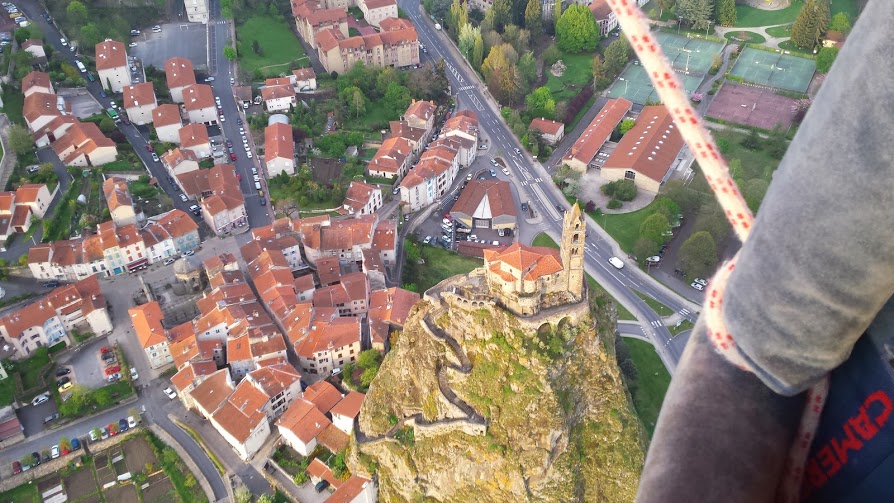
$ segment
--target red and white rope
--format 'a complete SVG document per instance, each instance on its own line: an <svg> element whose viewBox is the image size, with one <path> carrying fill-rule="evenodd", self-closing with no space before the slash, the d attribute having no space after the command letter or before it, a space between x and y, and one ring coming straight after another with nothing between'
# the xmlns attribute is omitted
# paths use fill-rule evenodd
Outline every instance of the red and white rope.
<svg viewBox="0 0 894 503"><path fill-rule="evenodd" d="M695 156L704 175L741 242L746 240L753 225L754 217L729 173L727 162L720 153L711 135L692 106L683 86L650 29L647 18L633 0L607 0L630 44L650 78L660 98L673 117L680 133ZM808 398L796 438L789 452L785 473L778 494L780 501L795 502L799 500L803 470L828 391L828 377L812 387L808 392ZM723 319L723 294L738 257L738 255L721 267L712 279L707 291L703 314L709 337L717 351L736 367L749 372L754 371L736 347L735 342Z"/></svg>

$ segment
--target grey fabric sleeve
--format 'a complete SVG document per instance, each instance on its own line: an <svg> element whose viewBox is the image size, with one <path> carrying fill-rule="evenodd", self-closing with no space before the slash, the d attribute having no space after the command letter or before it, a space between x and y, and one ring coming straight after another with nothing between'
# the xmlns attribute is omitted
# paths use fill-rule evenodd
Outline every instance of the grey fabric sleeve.
<svg viewBox="0 0 894 503"><path fill-rule="evenodd" d="M863 11L784 158L759 211L753 232L742 248L737 266L732 274L724 298L725 318L742 354L751 362L759 378L771 389L786 396L799 393L847 359L853 345L894 291L894 87L894 40L889 29L894 19L894 0L872 0Z"/></svg>

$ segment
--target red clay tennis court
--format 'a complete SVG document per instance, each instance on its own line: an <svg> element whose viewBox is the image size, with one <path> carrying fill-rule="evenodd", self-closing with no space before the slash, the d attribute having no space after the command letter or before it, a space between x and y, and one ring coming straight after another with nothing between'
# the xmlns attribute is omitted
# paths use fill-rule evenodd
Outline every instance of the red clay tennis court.
<svg viewBox="0 0 894 503"><path fill-rule="evenodd" d="M786 129L791 126L796 112L797 100L776 94L773 90L769 89L726 82L714 97L707 112L707 116L738 124L742 124L769 130L779 123Z"/></svg>

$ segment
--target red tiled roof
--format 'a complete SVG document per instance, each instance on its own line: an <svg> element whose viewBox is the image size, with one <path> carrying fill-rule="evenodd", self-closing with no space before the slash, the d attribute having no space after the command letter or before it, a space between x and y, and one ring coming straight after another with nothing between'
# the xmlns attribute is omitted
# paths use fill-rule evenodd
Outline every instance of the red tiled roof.
<svg viewBox="0 0 894 503"><path fill-rule="evenodd" d="M582 163L587 164L593 159L598 151L631 108L633 103L623 98L609 99L584 132L576 141L569 150L566 159L575 159Z"/></svg>
<svg viewBox="0 0 894 503"><path fill-rule="evenodd" d="M180 144L181 148L189 148L209 144L209 136L205 124L199 123L194 123L183 126L179 129L178 133L180 140Z"/></svg>
<svg viewBox="0 0 894 503"><path fill-rule="evenodd" d="M106 40L96 45L95 50L96 60L95 62L97 71L122 67L127 67L127 62L126 49L124 43L109 39Z"/></svg>
<svg viewBox="0 0 894 503"><path fill-rule="evenodd" d="M311 358L317 352L329 348L335 349L354 344L360 341L360 318L336 318L328 323L323 322L317 323L312 327L305 339L296 346L295 351L300 357Z"/></svg>
<svg viewBox="0 0 894 503"><path fill-rule="evenodd" d="M354 475L352 475L349 479L342 484L326 501L326 503L352 503L365 489L373 481Z"/></svg>
<svg viewBox="0 0 894 503"><path fill-rule="evenodd" d="M291 85L287 84L281 85L268 85L262 88L261 91L262 98L266 101L282 98L294 98L295 94L294 89Z"/></svg>
<svg viewBox="0 0 894 503"><path fill-rule="evenodd" d="M684 142L674 123L672 116L664 105L644 107L639 115L633 128L626 133L610 156L606 159L603 169L630 169L660 183L672 165Z"/></svg>
<svg viewBox="0 0 894 503"><path fill-rule="evenodd" d="M313 439L328 426L331 425L331 421L312 403L304 399L298 399L289 406L285 412L276 423L278 426L290 431L305 444L309 442Z"/></svg>
<svg viewBox="0 0 894 503"><path fill-rule="evenodd" d="M123 87L123 94L124 108L128 109L136 107L140 107L156 103L156 99L152 82L146 82Z"/></svg>
<svg viewBox="0 0 894 503"><path fill-rule="evenodd" d="M563 123L552 120L548 120L544 118L534 118L529 126L529 130L538 130L545 134L556 135L564 127Z"/></svg>
<svg viewBox="0 0 894 503"><path fill-rule="evenodd" d="M369 317L379 319L400 327L404 324L412 308L420 299L420 294L396 287L382 290L376 290L370 293L369 310Z"/></svg>
<svg viewBox="0 0 894 503"><path fill-rule="evenodd" d="M496 249L487 249L483 251L486 267L495 272L502 275L505 279L523 279L527 281L533 281L543 276L563 271L559 250L551 248L527 246L516 242L502 250ZM501 269L499 265L501 262L520 272L523 278L507 277L508 272Z"/></svg>
<svg viewBox="0 0 894 503"><path fill-rule="evenodd" d="M171 57L164 63L167 85L170 90L189 85L196 84L196 80L193 65L189 59L181 57Z"/></svg>
<svg viewBox="0 0 894 503"><path fill-rule="evenodd" d="M356 418L359 414L362 405L365 398L365 394L354 391L351 391L346 395L333 407L329 411L334 415L338 415L350 418Z"/></svg>
<svg viewBox="0 0 894 503"><path fill-rule="evenodd" d="M490 218L502 216L508 216L515 217L517 214L509 182L501 180L472 180L460 194L459 198L453 206L450 212L452 214L461 214L470 218Z"/></svg>
<svg viewBox="0 0 894 503"><path fill-rule="evenodd" d="M292 130L289 125L277 122L268 126L265 130L265 161L269 161L273 159L280 158L286 159L290 161L294 159L294 144L292 136Z"/></svg>
<svg viewBox="0 0 894 503"><path fill-rule="evenodd" d="M167 125L176 124L181 124L182 122L179 107L173 104L161 104L154 109L152 113L153 117L153 123L154 127L159 128Z"/></svg>
<svg viewBox="0 0 894 503"><path fill-rule="evenodd" d="M192 84L183 89L183 105L187 111L200 110L207 108L215 108L215 103L211 86L204 84Z"/></svg>
<svg viewBox="0 0 894 503"><path fill-rule="evenodd" d="M51 84L50 77L48 73L37 71L31 71L23 78L21 87L23 94L33 87L39 87L48 89L52 89Z"/></svg>

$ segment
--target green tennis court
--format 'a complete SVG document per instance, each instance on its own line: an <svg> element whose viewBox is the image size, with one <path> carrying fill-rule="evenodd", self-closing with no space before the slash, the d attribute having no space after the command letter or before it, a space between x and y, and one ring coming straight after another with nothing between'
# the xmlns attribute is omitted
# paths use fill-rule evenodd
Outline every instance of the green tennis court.
<svg viewBox="0 0 894 503"><path fill-rule="evenodd" d="M681 72L702 77L709 71L715 56L720 54L725 44L722 43L665 32L658 32L656 36L663 51L672 64L673 68Z"/></svg>
<svg viewBox="0 0 894 503"><path fill-rule="evenodd" d="M612 98L624 97L634 103L643 104L648 100L659 103L660 99L652 84L645 69L638 65L630 65L608 90L607 95ZM694 92L702 82L703 76L687 75L679 71L677 75L682 82L687 94Z"/></svg>
<svg viewBox="0 0 894 503"><path fill-rule="evenodd" d="M730 75L741 78L746 81L755 84L780 89L798 92L806 92L816 69L816 64L814 60L799 57L778 52L772 52L755 49L748 47L740 55L731 71Z"/></svg>

